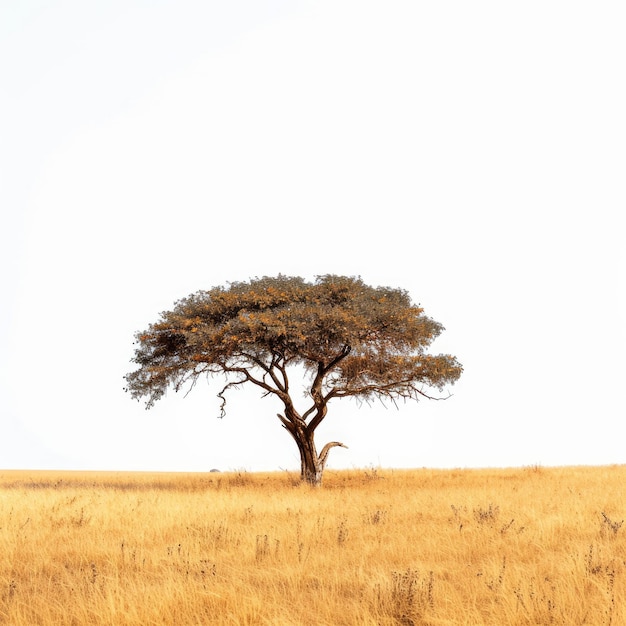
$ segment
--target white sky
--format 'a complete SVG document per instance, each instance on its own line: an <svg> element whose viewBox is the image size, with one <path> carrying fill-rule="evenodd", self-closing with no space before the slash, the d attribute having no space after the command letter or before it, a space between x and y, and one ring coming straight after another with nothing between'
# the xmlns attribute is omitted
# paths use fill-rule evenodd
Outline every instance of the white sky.
<svg viewBox="0 0 626 626"><path fill-rule="evenodd" d="M336 438L350 447L331 452L329 467L454 467L625 463L626 297L623 211L626 205L626 8L622 2L385 1L299 0L160 1L4 0L0 5L0 206L1 212L0 467L140 470L299 469L297 449L274 415L280 407L253 389L231 393L227 418L217 419L219 381L197 388L185 399L172 392L150 412L123 393L123 375L132 369L133 336L181 298L200 289L279 272L311 278L324 273L359 275L369 284L402 287L447 329L434 349L455 353L466 369L450 400L385 408L337 401L318 433L318 446Z"/></svg>

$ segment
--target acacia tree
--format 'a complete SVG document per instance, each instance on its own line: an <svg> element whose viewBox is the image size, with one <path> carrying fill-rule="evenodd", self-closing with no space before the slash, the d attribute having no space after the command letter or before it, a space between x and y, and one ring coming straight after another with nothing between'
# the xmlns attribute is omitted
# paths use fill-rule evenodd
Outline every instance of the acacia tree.
<svg viewBox="0 0 626 626"><path fill-rule="evenodd" d="M335 441L327 443L318 454L314 437L317 428L327 415L329 402L336 398L354 397L366 401L376 397L390 400L432 398L429 388L443 389L446 384L453 384L461 375L462 367L453 355L428 355L426 350L443 329L439 323L424 315L422 308L413 304L407 292L400 289L368 286L359 278L330 275L321 276L311 283L300 278L280 275L275 278L266 277L201 291L179 301L146 330L136 333L137 346L133 360L140 368L126 375L127 390L134 399L146 398L146 408L151 408L171 386L177 391L186 386L191 389L200 377L225 374L225 384L218 393L223 417L226 403L225 394L230 388L249 383L281 401L284 411L277 417L295 441L300 453L302 480L319 486L330 449L345 444ZM307 382L307 405L303 411L297 409L292 396L289 377L293 371L303 371Z"/></svg>

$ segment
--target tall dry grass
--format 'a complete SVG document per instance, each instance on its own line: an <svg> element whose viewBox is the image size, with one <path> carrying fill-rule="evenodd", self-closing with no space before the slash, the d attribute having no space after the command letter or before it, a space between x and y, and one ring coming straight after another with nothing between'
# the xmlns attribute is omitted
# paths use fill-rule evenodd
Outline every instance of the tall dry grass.
<svg viewBox="0 0 626 626"><path fill-rule="evenodd" d="M14 626L107 624L114 625L411 625L626 625L626 533L625 466L589 468L528 468L515 470L415 471L370 470L327 473L322 490L299 485L294 475L233 473L197 475L21 472L0 472L0 623Z"/></svg>

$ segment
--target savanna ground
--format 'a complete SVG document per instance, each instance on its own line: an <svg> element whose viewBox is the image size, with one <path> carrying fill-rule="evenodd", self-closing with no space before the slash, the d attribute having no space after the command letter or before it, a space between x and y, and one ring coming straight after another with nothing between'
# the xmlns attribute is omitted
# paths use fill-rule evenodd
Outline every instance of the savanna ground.
<svg viewBox="0 0 626 626"><path fill-rule="evenodd" d="M40 472L0 472L0 623L13 626L60 625L358 625L626 625L626 500L624 496L626 466L587 468L531 468L500 470L363 470L327 472L322 489L299 485L296 474L160 474Z"/></svg>

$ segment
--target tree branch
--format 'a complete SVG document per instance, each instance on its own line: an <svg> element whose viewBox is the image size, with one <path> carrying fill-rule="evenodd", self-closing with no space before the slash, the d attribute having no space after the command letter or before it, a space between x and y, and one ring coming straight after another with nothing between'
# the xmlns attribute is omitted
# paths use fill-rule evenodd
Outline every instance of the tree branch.
<svg viewBox="0 0 626 626"><path fill-rule="evenodd" d="M276 352L272 352L272 358L269 366L264 363L261 359L253 355L246 353L241 353L242 355L269 375L279 391L286 393L288 392L288 382L285 370L280 364L281 359L283 359L282 355ZM280 372L283 380L281 381L275 373L275 369Z"/></svg>
<svg viewBox="0 0 626 626"><path fill-rule="evenodd" d="M282 423L284 428L290 432L291 435L295 437L295 425L285 417L280 414L277 414L277 416Z"/></svg>
<svg viewBox="0 0 626 626"><path fill-rule="evenodd" d="M243 378L245 379L238 381L229 381L216 395L221 400L220 407L220 415L217 417L221 418L225 417L226 413L225 408L227 401L224 395L227 390L232 387L245 383L247 379Z"/></svg>
<svg viewBox="0 0 626 626"><path fill-rule="evenodd" d="M221 411L220 417L224 417L226 401L224 394L229 388L242 384L245 382L250 382L266 391L266 393L275 395L287 406L292 406L292 402L288 393L272 386L264 381L253 376L247 368L243 367L236 367L223 365L222 369L225 374L234 373L241 374L244 379L236 381L229 381L217 395L222 401L220 409Z"/></svg>
<svg viewBox="0 0 626 626"><path fill-rule="evenodd" d="M306 419L314 410L318 410L317 422L313 430L324 417L326 412L320 417L320 411L327 403L328 399L323 396L322 391L322 385L327 374L339 363L351 353L351 346L345 344L340 353L325 366L322 361L318 362L318 367L316 375L311 387L310 394L315 403L304 413L303 418Z"/></svg>
<svg viewBox="0 0 626 626"><path fill-rule="evenodd" d="M421 396L430 400L447 400L452 394L445 397L440 397L432 396L428 394L414 385L411 380L406 380L382 385L373 384L351 389L332 389L326 396L327 401L334 397L341 398L341 397L362 396L366 397L373 393L391 398L417 399L417 396Z"/></svg>
<svg viewBox="0 0 626 626"><path fill-rule="evenodd" d="M349 448L345 444L338 442L335 441L327 443L323 448L319 456L319 458L322 470L323 471L326 464L327 458L330 451L333 447L338 447Z"/></svg>

